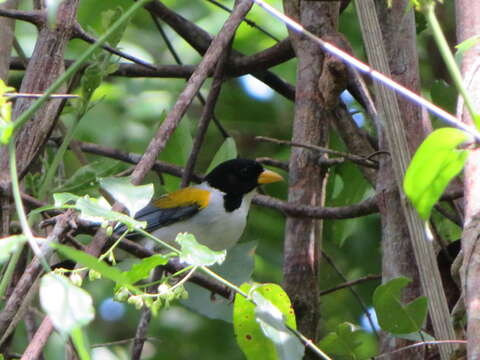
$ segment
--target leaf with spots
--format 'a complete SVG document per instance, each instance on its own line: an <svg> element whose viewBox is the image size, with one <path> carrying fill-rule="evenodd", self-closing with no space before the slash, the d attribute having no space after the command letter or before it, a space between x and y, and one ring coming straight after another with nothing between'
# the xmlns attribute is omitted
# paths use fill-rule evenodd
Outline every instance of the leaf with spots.
<svg viewBox="0 0 480 360"><path fill-rule="evenodd" d="M253 289L251 284L242 284L241 289L246 292L253 292L253 300L255 304L241 296L237 294L235 298L233 314L234 330L237 342L248 360L259 359L271 360L278 359L301 359L303 355L303 347L296 337L287 330L285 324L292 328L296 328L295 315L292 308L291 303L287 295L280 286L273 284L256 285ZM266 330L269 336L264 335Z"/></svg>

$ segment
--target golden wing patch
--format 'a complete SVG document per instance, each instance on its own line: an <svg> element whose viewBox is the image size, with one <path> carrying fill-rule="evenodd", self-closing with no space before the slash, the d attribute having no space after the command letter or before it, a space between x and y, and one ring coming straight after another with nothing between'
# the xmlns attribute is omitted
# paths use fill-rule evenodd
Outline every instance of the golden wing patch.
<svg viewBox="0 0 480 360"><path fill-rule="evenodd" d="M154 206L161 208L171 208L187 206L195 204L199 206L200 209L204 208L208 205L210 197L210 192L207 190L200 189L192 187L188 187L168 194L164 195L154 202Z"/></svg>

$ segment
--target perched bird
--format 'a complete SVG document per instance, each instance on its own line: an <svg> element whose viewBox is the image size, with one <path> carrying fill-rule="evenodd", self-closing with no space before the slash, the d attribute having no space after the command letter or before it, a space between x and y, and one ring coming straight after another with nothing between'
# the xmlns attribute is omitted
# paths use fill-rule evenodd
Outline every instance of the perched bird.
<svg viewBox="0 0 480 360"><path fill-rule="evenodd" d="M272 171L264 169L261 164L253 160L238 158L221 163L209 173L201 184L190 186L162 196L135 214L135 219L147 222L146 230L162 240L175 245L174 241L178 232L186 232L194 234L198 242L207 246L213 250L222 250L232 248L243 233L251 201L259 185L277 182L283 180L280 175ZM123 228L118 228L115 232L120 233Z"/></svg>

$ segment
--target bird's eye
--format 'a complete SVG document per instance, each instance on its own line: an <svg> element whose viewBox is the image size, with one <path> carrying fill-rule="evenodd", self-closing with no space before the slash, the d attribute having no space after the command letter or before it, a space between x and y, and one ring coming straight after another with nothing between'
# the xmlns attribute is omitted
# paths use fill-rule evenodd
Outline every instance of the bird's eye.
<svg viewBox="0 0 480 360"><path fill-rule="evenodd" d="M244 167L240 169L239 174L242 177L247 177L249 174L249 169L246 167Z"/></svg>

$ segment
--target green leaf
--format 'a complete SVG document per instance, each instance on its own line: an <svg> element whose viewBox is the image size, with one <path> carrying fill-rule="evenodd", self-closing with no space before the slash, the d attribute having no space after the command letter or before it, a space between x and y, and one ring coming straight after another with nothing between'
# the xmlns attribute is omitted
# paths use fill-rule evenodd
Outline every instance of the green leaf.
<svg viewBox="0 0 480 360"><path fill-rule="evenodd" d="M286 328L285 323L292 328L296 328L295 316L290 301L288 297L281 287L275 284L265 284L260 286L255 287L252 295L254 304L238 294L235 296L233 321L234 319L234 330L237 342L248 360L257 359L273 360L276 359L301 359L304 351L304 347L294 335ZM248 293L252 291L252 284L244 284L240 287L243 291Z"/></svg>
<svg viewBox="0 0 480 360"><path fill-rule="evenodd" d="M319 342L319 347L330 355L341 356L351 359L358 359L362 358L358 348L362 345L362 339L364 336L365 331L357 328L352 323L345 322L338 325L335 331L328 334Z"/></svg>
<svg viewBox="0 0 480 360"><path fill-rule="evenodd" d="M427 299L425 296L419 297L406 305L403 305L401 301L401 290L412 281L404 277L399 277L379 286L375 291L373 297L373 303L377 316L379 324L383 330L395 334L405 334L419 331L425 321L427 314Z"/></svg>
<svg viewBox="0 0 480 360"><path fill-rule="evenodd" d="M0 239L0 265L6 261L10 258L10 255L16 251L27 241L27 237L22 234L20 235L14 235L3 238Z"/></svg>
<svg viewBox="0 0 480 360"><path fill-rule="evenodd" d="M81 217L89 221L102 223L110 221L119 221L125 224L130 230L138 228L146 228L146 222L141 222L121 213L110 210L110 206L104 198L97 199L86 196L79 198L76 202L75 207L81 211Z"/></svg>
<svg viewBox="0 0 480 360"><path fill-rule="evenodd" d="M438 200L451 180L463 169L468 154L466 150L460 150L456 148L470 138L468 134L460 130L452 128L443 128L434 131L428 136L420 146L412 159L405 175L403 186L406 194L413 204L422 218L426 220L429 218L432 208Z"/></svg>
<svg viewBox="0 0 480 360"><path fill-rule="evenodd" d="M75 203L80 197L74 194L68 193L55 193L54 195L53 193L54 202L54 206L57 207L62 207L68 203L70 202Z"/></svg>
<svg viewBox="0 0 480 360"><path fill-rule="evenodd" d="M103 78L103 71L98 63L93 63L86 68L84 74L81 79L81 84L82 100L83 104L87 104L90 100L95 90L101 85Z"/></svg>
<svg viewBox="0 0 480 360"><path fill-rule="evenodd" d="M227 137L214 156L207 170L207 174L208 173L221 163L228 160L235 159L237 156L237 151L235 142L232 137Z"/></svg>
<svg viewBox="0 0 480 360"><path fill-rule="evenodd" d="M459 44L454 47L458 50L455 53L455 59L458 65L459 66L460 66L463 60L464 53L470 49L477 44L480 40L480 35L475 35L465 40Z"/></svg>
<svg viewBox="0 0 480 360"><path fill-rule="evenodd" d="M122 15L124 11L121 7L117 7L114 9L112 9L102 12L101 17L101 22L103 30L107 31L116 20ZM126 21L119 28L110 35L107 41L112 47L116 47L120 41L130 21Z"/></svg>
<svg viewBox="0 0 480 360"><path fill-rule="evenodd" d="M456 103L458 95L458 93L455 87L441 79L439 80L434 80L430 90L430 94L433 102L438 106L447 111L455 112Z"/></svg>
<svg viewBox="0 0 480 360"><path fill-rule="evenodd" d="M153 184L142 185L138 186L132 185L130 177L111 177L109 178L103 178L99 179L100 185L117 201L123 204L128 210L130 215L133 216L141 209L148 205L154 193Z"/></svg>
<svg viewBox="0 0 480 360"><path fill-rule="evenodd" d="M42 277L40 284L40 302L43 309L50 317L56 329L63 334L70 334L74 329L85 325L94 319L94 310L90 294L84 290L75 286L65 277L61 275L53 273L48 273Z"/></svg>
<svg viewBox="0 0 480 360"><path fill-rule="evenodd" d="M108 265L104 262L100 261L96 258L88 254L83 252L64 245L54 243L50 245L66 257L84 266L94 270L101 274L102 276L107 278L115 282L120 285L130 285L130 282L127 276L124 275L121 271L114 267Z"/></svg>
<svg viewBox="0 0 480 360"><path fill-rule="evenodd" d="M197 242L194 235L187 233L179 233L176 238L175 241L180 244L181 252L179 256L180 260L194 266L208 266L212 265L216 263L221 264L225 260L226 254L226 250L220 251L214 251L209 248L208 247Z"/></svg>
<svg viewBox="0 0 480 360"><path fill-rule="evenodd" d="M138 263L133 265L130 270L122 273L128 280L132 284L137 282L148 277L153 269L158 266L167 264L168 260L168 257L160 254L156 254L149 257L143 259Z"/></svg>

